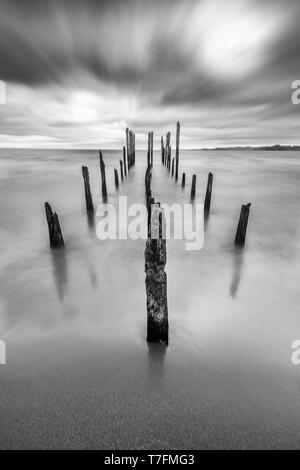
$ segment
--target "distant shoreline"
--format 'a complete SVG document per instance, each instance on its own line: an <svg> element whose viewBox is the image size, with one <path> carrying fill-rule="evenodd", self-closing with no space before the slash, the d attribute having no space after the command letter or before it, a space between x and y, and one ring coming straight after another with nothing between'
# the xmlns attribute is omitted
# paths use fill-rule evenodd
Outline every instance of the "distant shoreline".
<svg viewBox="0 0 300 470"><path fill-rule="evenodd" d="M275 145L271 146L261 146L257 147L253 146L249 146L227 147L222 147L210 148L200 149L203 150L209 150L218 151L223 150L221 151L230 150L232 151L237 150L241 150L266 151L300 151L300 146L282 145Z"/></svg>

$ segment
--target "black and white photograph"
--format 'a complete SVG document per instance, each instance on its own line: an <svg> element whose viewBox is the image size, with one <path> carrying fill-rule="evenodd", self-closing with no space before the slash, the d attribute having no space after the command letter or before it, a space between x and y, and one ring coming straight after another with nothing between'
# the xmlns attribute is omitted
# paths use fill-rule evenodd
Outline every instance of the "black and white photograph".
<svg viewBox="0 0 300 470"><path fill-rule="evenodd" d="M199 450L298 450L300 441L300 0L0 0L0 450L98 450L100 464L139 467L149 465L199 465Z"/></svg>

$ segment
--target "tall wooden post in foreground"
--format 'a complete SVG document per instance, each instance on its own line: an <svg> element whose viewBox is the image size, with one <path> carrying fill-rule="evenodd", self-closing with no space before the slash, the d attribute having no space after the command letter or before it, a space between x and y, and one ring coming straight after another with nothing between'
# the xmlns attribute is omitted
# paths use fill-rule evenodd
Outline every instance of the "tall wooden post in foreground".
<svg viewBox="0 0 300 470"><path fill-rule="evenodd" d="M51 205L47 202L45 204L45 210L47 222L48 223L49 235L50 244L51 248L55 249L64 247L64 241L57 213L52 211Z"/></svg>
<svg viewBox="0 0 300 470"><path fill-rule="evenodd" d="M101 150L99 151L100 167L101 177L102 195L104 200L106 201L107 199L107 194L106 177L105 164L103 158L103 156Z"/></svg>
<svg viewBox="0 0 300 470"><path fill-rule="evenodd" d="M147 342L155 342L168 344L168 335L169 331L168 316L167 291L167 275L165 271L166 261L166 243L165 234L163 228L164 212L158 205L154 205L151 216L151 234L152 238L147 239L145 253L145 262L147 305Z"/></svg>
<svg viewBox="0 0 300 470"><path fill-rule="evenodd" d="M86 207L88 214L93 214L94 212L94 208L91 191L90 187L89 172L88 167L84 166L82 166L82 173L84 182L85 194L86 203Z"/></svg>
<svg viewBox="0 0 300 470"><path fill-rule="evenodd" d="M208 218L210 213L211 202L211 198L213 182L213 174L211 173L209 173L208 178L206 194L205 198L204 209L204 214L206 218Z"/></svg>
<svg viewBox="0 0 300 470"><path fill-rule="evenodd" d="M248 222L250 211L251 204L250 203L246 205L242 205L239 222L238 225L235 240L235 245L239 247L243 247L245 245L246 237Z"/></svg>
<svg viewBox="0 0 300 470"><path fill-rule="evenodd" d="M177 121L176 139L176 153L175 157L176 161L175 178L176 183L178 180L179 161L179 153L180 135L180 123L178 122Z"/></svg>
<svg viewBox="0 0 300 470"><path fill-rule="evenodd" d="M186 175L184 172L182 175L182 185L181 183L182 188L185 188L186 179Z"/></svg>

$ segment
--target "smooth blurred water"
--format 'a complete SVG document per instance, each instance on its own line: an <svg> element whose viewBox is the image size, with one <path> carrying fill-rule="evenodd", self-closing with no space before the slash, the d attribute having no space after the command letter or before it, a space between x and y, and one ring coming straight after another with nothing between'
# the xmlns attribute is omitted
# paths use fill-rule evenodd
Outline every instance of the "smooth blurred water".
<svg viewBox="0 0 300 470"><path fill-rule="evenodd" d="M155 449L236 448L298 448L300 443L300 368L291 364L291 342L300 338L299 284L300 262L299 218L300 212L300 155L296 152L181 151L180 176L183 170L187 175L186 189L175 183L161 164L159 153L155 153L153 193L160 202L189 202L192 173L197 174L197 202L203 202L208 172L215 173L211 215L206 229L204 250L196 252L186 252L182 241L168 241L168 290L170 333L170 346L166 348L146 344L146 322L144 258L145 241L99 241L86 216L81 169L82 164L89 166L95 207L101 201L97 151L0 150L0 231L1 253L0 282L0 338L7 343L7 366L0 366L0 448L128 448ZM145 152L138 152L136 167L117 192L114 188L113 168L119 168L120 152L104 151L108 180L109 202L116 204L118 195L128 195L129 202L144 202ZM59 215L66 243L65 251L50 252L43 203L49 201ZM243 252L235 252L233 244L241 203L252 203L246 247Z"/></svg>

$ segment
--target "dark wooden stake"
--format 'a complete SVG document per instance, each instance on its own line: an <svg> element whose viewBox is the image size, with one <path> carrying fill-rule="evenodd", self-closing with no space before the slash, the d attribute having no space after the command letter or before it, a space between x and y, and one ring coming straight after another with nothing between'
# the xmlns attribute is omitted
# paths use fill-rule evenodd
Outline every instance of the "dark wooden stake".
<svg viewBox="0 0 300 470"><path fill-rule="evenodd" d="M114 169L115 182L115 186L117 190L119 187L119 180L118 173L117 169Z"/></svg>
<svg viewBox="0 0 300 470"><path fill-rule="evenodd" d="M196 175L193 175L192 181L191 194L191 199L193 200L195 199L196 189Z"/></svg>
<svg viewBox="0 0 300 470"><path fill-rule="evenodd" d="M65 246L64 241L57 213L52 211L51 205L47 202L46 201L45 206L46 218L47 220L49 232L50 247L54 249L61 248Z"/></svg>
<svg viewBox="0 0 300 470"><path fill-rule="evenodd" d="M123 157L124 169L125 177L127 177L127 171L126 156L126 150L124 145L123 150Z"/></svg>
<svg viewBox="0 0 300 470"><path fill-rule="evenodd" d="M125 180L124 179L123 168L123 162L124 161L120 160L120 167L121 181Z"/></svg>
<svg viewBox="0 0 300 470"><path fill-rule="evenodd" d="M128 171L129 173L130 167L130 153L129 136L129 128L126 128L126 145L127 157Z"/></svg>
<svg viewBox="0 0 300 470"><path fill-rule="evenodd" d="M175 154L176 162L175 180L177 183L178 179L179 163L179 153L180 135L180 123L178 122L177 121L176 139L176 156Z"/></svg>
<svg viewBox="0 0 300 470"><path fill-rule="evenodd" d="M94 213L94 208L91 191L90 187L89 172L88 167L84 166L82 166L82 173L84 182L85 194L86 204L86 208L88 213Z"/></svg>
<svg viewBox="0 0 300 470"><path fill-rule="evenodd" d="M182 185L181 183L183 189L184 187L185 189L186 179L186 175L184 172L182 175Z"/></svg>
<svg viewBox="0 0 300 470"><path fill-rule="evenodd" d="M158 236L157 239L149 238L146 243L145 256L145 269L146 277L145 282L146 286L147 306L147 341L152 342L168 344L168 335L169 331L168 314L167 291L167 275L165 271L166 261L166 239ZM152 215L151 225L155 225L155 220L158 220L158 233L162 235L162 218L164 215L162 210L159 206L155 206Z"/></svg>
<svg viewBox="0 0 300 470"><path fill-rule="evenodd" d="M235 245L241 247L245 246L246 237L248 222L250 211L251 204L250 203L246 205L242 205L239 222L238 225L235 240Z"/></svg>
<svg viewBox="0 0 300 470"><path fill-rule="evenodd" d="M211 198L213 182L213 174L211 173L209 173L208 178L206 194L205 199L204 210L204 214L206 218L208 218L210 213L211 202Z"/></svg>
<svg viewBox="0 0 300 470"><path fill-rule="evenodd" d="M100 165L101 178L102 194L103 198L106 202L107 198L107 192L106 177L105 164L103 158L103 156L101 150L99 151Z"/></svg>
<svg viewBox="0 0 300 470"><path fill-rule="evenodd" d="M175 162L173 157L172 162L172 171L171 174L173 178L174 175L174 164Z"/></svg>
<svg viewBox="0 0 300 470"><path fill-rule="evenodd" d="M161 138L161 157L162 163L164 166L165 153L164 144L164 140L162 136Z"/></svg>

